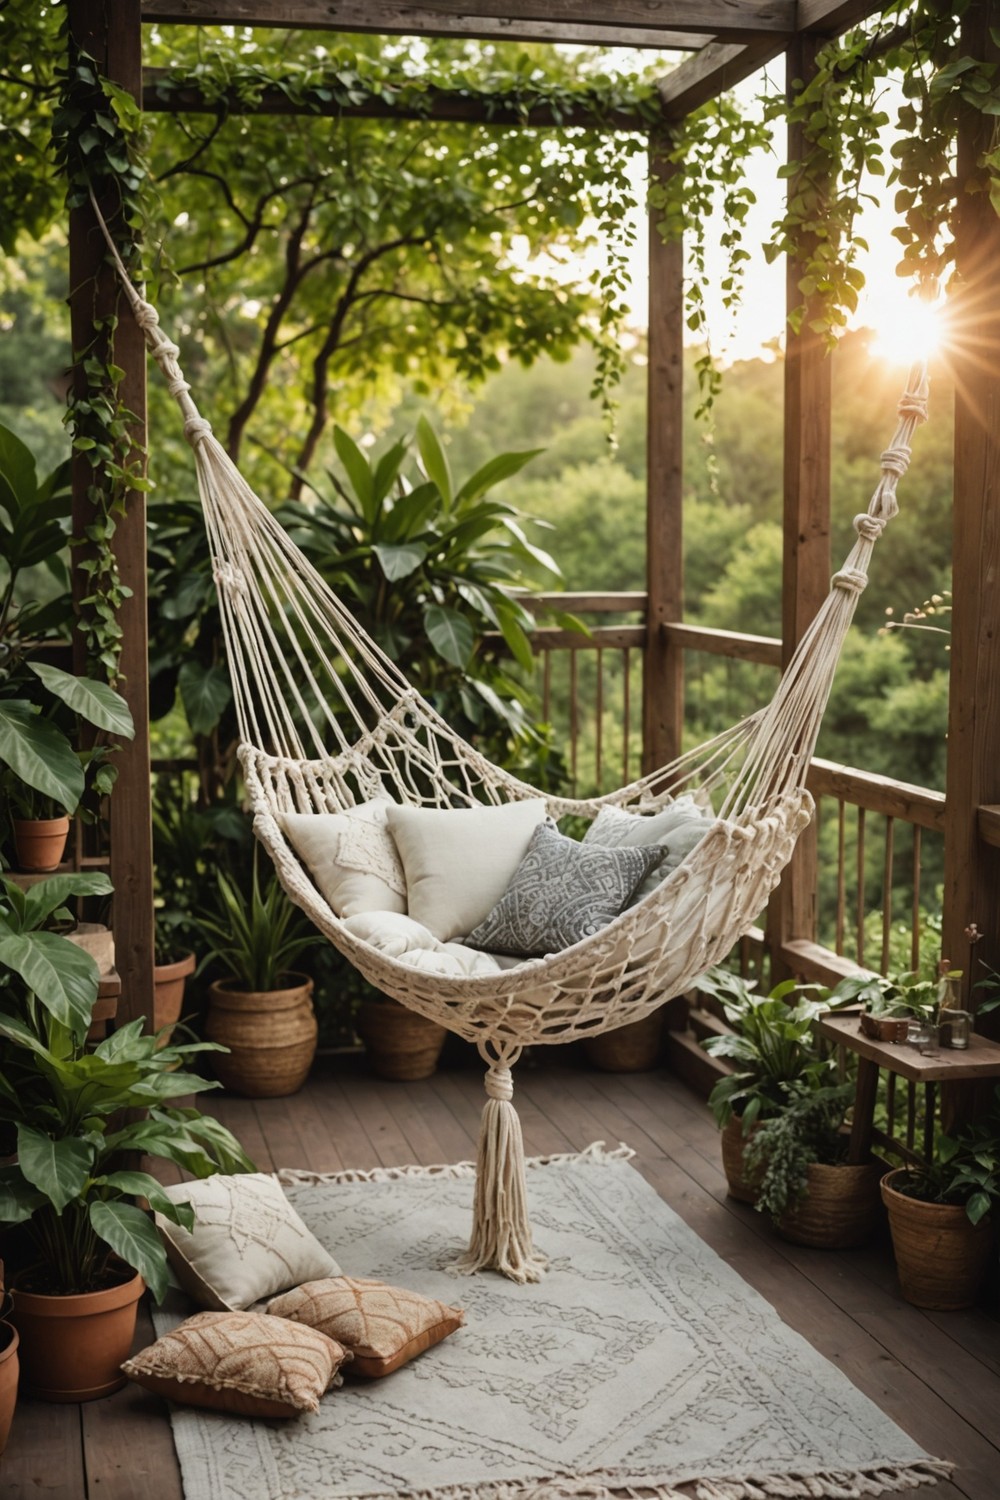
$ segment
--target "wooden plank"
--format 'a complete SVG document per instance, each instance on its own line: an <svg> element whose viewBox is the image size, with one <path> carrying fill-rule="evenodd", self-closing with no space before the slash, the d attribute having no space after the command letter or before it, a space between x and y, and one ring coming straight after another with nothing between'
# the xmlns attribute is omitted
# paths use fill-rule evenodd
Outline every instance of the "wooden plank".
<svg viewBox="0 0 1000 1500"><path fill-rule="evenodd" d="M545 593L529 595L516 594L517 602L533 613L541 613L550 608L575 614L588 613L645 613L647 606L647 594L641 591L620 591L607 593L587 592Z"/></svg>
<svg viewBox="0 0 1000 1500"><path fill-rule="evenodd" d="M146 19L204 24L260 24L272 27L315 27L413 33L422 32L421 16L430 17L436 26L446 17L457 18L462 27L475 28L483 21L502 24L505 35L521 24L544 22L548 28L547 40L573 43L581 26L608 28L609 10L603 0L483 0L422 0L415 7L404 0L326 0L268 3L264 0L157 0L144 6ZM761 33L787 33L795 30L795 0L617 0L614 9L614 29L620 45L632 45L630 32L653 36L662 33L746 36ZM464 34L477 35L474 28Z"/></svg>
<svg viewBox="0 0 1000 1500"><path fill-rule="evenodd" d="M783 966L796 976L810 983L819 983L833 988L842 979L858 972L858 965L848 958L809 940L800 939L789 941L782 945L779 954Z"/></svg>
<svg viewBox="0 0 1000 1500"><path fill-rule="evenodd" d="M116 756L117 782L110 801L111 879L115 887L113 914L117 966L124 984L119 1012L123 1021L153 1014L153 886L149 728L146 578L146 508L144 495L132 492L126 498L125 513L117 518L114 547L122 584L131 592L117 613L123 635L119 687L130 707L136 735ZM120 321L114 337L114 361L126 371L120 390L121 401L138 417L133 432L138 444L145 444L145 344L131 311L119 292L114 271L103 263L105 248L89 205L73 211L70 221L70 296L73 349L80 350L92 345L94 316L116 310ZM94 56L105 75L138 98L141 94L141 26L138 0L71 0L68 11L70 30L80 46ZM73 523L77 537L92 518L85 490L93 475L88 463L78 461L74 467Z"/></svg>
<svg viewBox="0 0 1000 1500"><path fill-rule="evenodd" d="M86 1403L81 1409L88 1495L111 1500L183 1500L183 1490L169 1423L167 1402L129 1381L122 1390L103 1400ZM132 1353L152 1344L156 1336L145 1298L139 1312Z"/></svg>
<svg viewBox="0 0 1000 1500"><path fill-rule="evenodd" d="M996 519L1000 509L1000 303L995 295L1000 271L1000 222L985 191L971 191L972 181L981 182L980 157L993 146L993 122L966 104L959 114L957 182L971 188L960 192L955 233L956 273L950 344L955 383L953 557L944 897L942 951L966 971L962 981L963 1000L970 1000L970 965L962 961L968 949L963 929L974 921L983 935L975 956L994 968L1000 967L1000 852L978 837L980 805L1000 803L1000 530ZM1000 26L1000 0L984 0L965 11L961 53L997 65L1000 49L994 39Z"/></svg>
<svg viewBox="0 0 1000 1500"><path fill-rule="evenodd" d="M664 117L668 120L677 121L713 98L728 91L770 62L784 50L787 38L768 36L746 44L711 42L657 83L657 88Z"/></svg>
<svg viewBox="0 0 1000 1500"><path fill-rule="evenodd" d="M682 748L684 701L684 663L682 650L664 630L665 624L683 619L683 336L684 320L683 245L679 240L664 242L656 209L650 209L648 220L649 285L648 298L646 566L647 605L642 708L643 744L643 771L647 774L677 758ZM651 184L665 183L676 170L651 143L649 167Z"/></svg>
<svg viewBox="0 0 1000 1500"><path fill-rule="evenodd" d="M913 1046L880 1042L861 1034L857 1013L822 1015L816 1023L820 1034L836 1044L845 1046L858 1055L915 1083L946 1082L953 1083L984 1078L1000 1077L1000 1044L975 1033L971 1034L968 1049L941 1048L935 1053L920 1053Z"/></svg>
<svg viewBox="0 0 1000 1500"><path fill-rule="evenodd" d="M663 629L670 640L680 647L722 656L731 659L777 667L782 666L782 642L775 638L671 621L664 624Z"/></svg>
<svg viewBox="0 0 1000 1500"><path fill-rule="evenodd" d="M467 37L513 41L573 42L590 46L622 46L685 50L696 49L712 38L687 30L654 29L637 24L619 25L561 22L540 17L512 18L506 16L490 17L475 14L475 6L463 6L460 11L447 9L433 0L407 4L407 0L292 0L277 6L270 0L238 0L221 5L210 0L143 0L143 21L159 24L234 24L365 33Z"/></svg>
<svg viewBox="0 0 1000 1500"><path fill-rule="evenodd" d="M208 97L196 83L172 83L170 69L148 69L142 95L143 109L148 113L218 113L221 106L234 115L301 116L452 122L507 128L529 126L556 129L582 128L605 132L626 131L645 133L651 126L644 115L622 109L598 111L581 104L555 109L546 105L530 106L514 97L493 96L479 99L443 89L427 90L419 104L409 105L373 99L356 104L343 104L335 99L308 95L303 103L276 84L264 88L251 101L235 90Z"/></svg>
<svg viewBox="0 0 1000 1500"><path fill-rule="evenodd" d="M807 313L797 333L786 323L784 394L782 642L785 667L829 591L830 572L830 488L832 397L831 361ZM789 942L816 940L817 838L815 820L801 835L768 908L768 932L772 955L772 979L788 978L777 956ZM815 71L815 58L822 44L818 39L798 37L786 53L786 92L793 94L793 81L810 77ZM803 301L799 285L803 267L790 256L786 264L786 307L789 314ZM805 148L803 126L796 122L788 130L787 160L797 162ZM788 189L790 197L798 190L793 178Z"/></svg>
<svg viewBox="0 0 1000 1500"><path fill-rule="evenodd" d="M57 1405L20 1398L15 1409L8 1446L0 1462L0 1492L5 1500L80 1500L86 1493L83 1450L81 1436L80 1407L73 1405Z"/></svg>
<svg viewBox="0 0 1000 1500"><path fill-rule="evenodd" d="M991 847L1000 848L1000 804L982 805L978 810L978 827L979 837Z"/></svg>
<svg viewBox="0 0 1000 1500"><path fill-rule="evenodd" d="M892 778L858 770L818 758L812 761L807 779L807 786L814 796L828 795L855 806L938 832L944 832L946 799L945 794Z"/></svg>

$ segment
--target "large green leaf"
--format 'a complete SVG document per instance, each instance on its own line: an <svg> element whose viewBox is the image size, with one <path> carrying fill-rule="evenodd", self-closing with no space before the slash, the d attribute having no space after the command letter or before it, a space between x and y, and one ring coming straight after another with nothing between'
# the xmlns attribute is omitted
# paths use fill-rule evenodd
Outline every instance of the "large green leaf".
<svg viewBox="0 0 1000 1500"><path fill-rule="evenodd" d="M374 478L368 459L360 448L341 427L335 426L333 436L335 449L346 472L355 496L366 522L370 525L374 519L376 510Z"/></svg>
<svg viewBox="0 0 1000 1500"><path fill-rule="evenodd" d="M124 699L107 684L87 678L78 677L53 666L37 662L28 662L28 666L41 680L45 687L90 724L128 740L134 737L134 725L131 713Z"/></svg>
<svg viewBox="0 0 1000 1500"><path fill-rule="evenodd" d="M95 1186L110 1188L129 1197L144 1197L152 1208L174 1222L190 1230L194 1222L194 1213L189 1203L175 1201L158 1181L148 1173L135 1170L120 1170L95 1178Z"/></svg>
<svg viewBox="0 0 1000 1500"><path fill-rule="evenodd" d="M107 875L97 872L81 872L69 874L54 874L29 889L26 894L23 921L24 931L39 929L51 914L72 899L84 896L105 896L113 893L113 886Z"/></svg>
<svg viewBox="0 0 1000 1500"><path fill-rule="evenodd" d="M29 506L36 500L37 484L35 461L29 449L10 429L0 424L0 502L10 513L11 519L15 520L19 511Z"/></svg>
<svg viewBox="0 0 1000 1500"><path fill-rule="evenodd" d="M26 1221L33 1213L47 1201L44 1195L27 1182L17 1166L2 1166L0 1170L0 1223L7 1227Z"/></svg>
<svg viewBox="0 0 1000 1500"><path fill-rule="evenodd" d="M206 668L197 662L189 661L180 668L178 680L183 706L192 732L198 735L207 735L217 726L223 713L232 701L232 692L228 674L223 667L216 665Z"/></svg>
<svg viewBox="0 0 1000 1500"><path fill-rule="evenodd" d="M58 1061L56 1057L30 1027L16 1017L0 1013L0 1036L5 1037L17 1046L30 1050L45 1061L54 1064Z"/></svg>
<svg viewBox="0 0 1000 1500"><path fill-rule="evenodd" d="M534 457L539 455L544 449L535 449L526 451L502 453L489 460L466 481L459 491L456 500L459 504L475 499L499 483L517 473Z"/></svg>
<svg viewBox="0 0 1000 1500"><path fill-rule="evenodd" d="M439 655L457 667L465 669L472 655L475 644L475 636L469 621L456 611L439 605L431 605L424 612L424 623L428 638Z"/></svg>
<svg viewBox="0 0 1000 1500"><path fill-rule="evenodd" d="M124 1261L140 1273L158 1303L162 1300L170 1285L165 1251L155 1227L146 1214L133 1205L116 1201L109 1202L93 1201L89 1209L90 1222L96 1234Z"/></svg>
<svg viewBox="0 0 1000 1500"><path fill-rule="evenodd" d="M447 508L451 507L453 495L452 477L445 453L436 434L426 418L421 417L417 425L416 432L417 442L424 470L428 477L437 487Z"/></svg>
<svg viewBox="0 0 1000 1500"><path fill-rule="evenodd" d="M49 1012L78 1038L82 1038L89 1025L99 983L98 968L92 957L77 945L54 933L42 932L0 938L0 963L17 972Z"/></svg>
<svg viewBox="0 0 1000 1500"><path fill-rule="evenodd" d="M54 1140L30 1126L21 1124L17 1133L18 1165L25 1178L50 1200L57 1213L61 1213L68 1203L82 1192L90 1174L94 1159L93 1145L82 1139L73 1136Z"/></svg>
<svg viewBox="0 0 1000 1500"><path fill-rule="evenodd" d="M427 547L419 541L395 545L377 545L373 548L387 581L395 581L407 577L419 568L427 556Z"/></svg>
<svg viewBox="0 0 1000 1500"><path fill-rule="evenodd" d="M0 700L0 763L6 764L25 785L52 799L72 815L84 791L84 773L79 760L65 735L49 720L41 716L27 700Z"/></svg>

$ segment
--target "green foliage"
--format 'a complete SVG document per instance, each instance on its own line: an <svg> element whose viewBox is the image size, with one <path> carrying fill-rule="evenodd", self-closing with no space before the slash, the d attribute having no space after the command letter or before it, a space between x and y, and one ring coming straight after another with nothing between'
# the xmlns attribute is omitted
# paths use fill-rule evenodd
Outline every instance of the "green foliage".
<svg viewBox="0 0 1000 1500"><path fill-rule="evenodd" d="M66 915L65 902L80 896L110 893L110 883L101 875L56 876L23 892L10 881L0 882L0 1122L16 1131L16 1161L0 1168L0 1223L25 1225L38 1258L31 1272L33 1289L62 1294L95 1290L104 1284L116 1257L141 1273L158 1301L169 1283L165 1252L150 1219L135 1205L136 1196L188 1229L194 1220L190 1205L173 1202L149 1173L120 1169L122 1157L133 1152L170 1161L200 1177L216 1172L254 1169L230 1132L192 1107L177 1107L168 1102L215 1086L184 1069L199 1052L222 1049L203 1043L157 1045L156 1036L144 1036L142 1019L124 1025L90 1051L85 1040L98 990L98 969L89 955L48 926Z"/></svg>
<svg viewBox="0 0 1000 1500"><path fill-rule="evenodd" d="M840 981L831 993L831 999L837 1004L861 1004L873 1017L925 1019L932 1022L936 1020L942 992L942 981L935 979L921 979L916 972L908 971L885 976L873 974L852 975Z"/></svg>
<svg viewBox="0 0 1000 1500"><path fill-rule="evenodd" d="M797 1205L808 1191L808 1167L814 1163L835 1164L843 1159L846 1149L846 1139L841 1133L846 1111L854 1099L854 1082L812 1088L795 1086L788 1090L788 1101L780 1113L761 1122L745 1143L743 1150L744 1167L751 1180L759 1179L755 1208L769 1214L776 1223Z"/></svg>
<svg viewBox="0 0 1000 1500"><path fill-rule="evenodd" d="M198 918L195 926L212 946L201 962L204 967L216 960L246 992L265 992L279 989L289 973L296 957L305 950L316 945L317 938L271 873L262 888L255 850L249 895L244 894L237 883L221 870L217 872L214 913Z"/></svg>
<svg viewBox="0 0 1000 1500"><path fill-rule="evenodd" d="M932 1161L910 1171L894 1184L899 1192L932 1203L964 1205L969 1219L974 1225L980 1222L1000 1203L1000 1090L996 1091L989 1114L977 1122L962 1124L951 1133L938 1136Z"/></svg>
<svg viewBox="0 0 1000 1500"><path fill-rule="evenodd" d="M702 1044L709 1053L734 1061L738 1070L716 1082L708 1101L718 1124L724 1127L735 1114L741 1117L745 1136L755 1123L782 1114L792 1100L835 1083L836 1060L823 1056L814 1029L815 1019L841 1001L813 986L800 986L793 980L777 985L767 997L754 993L756 984L716 966L699 979L698 988L720 1001L733 1034L711 1037Z"/></svg>

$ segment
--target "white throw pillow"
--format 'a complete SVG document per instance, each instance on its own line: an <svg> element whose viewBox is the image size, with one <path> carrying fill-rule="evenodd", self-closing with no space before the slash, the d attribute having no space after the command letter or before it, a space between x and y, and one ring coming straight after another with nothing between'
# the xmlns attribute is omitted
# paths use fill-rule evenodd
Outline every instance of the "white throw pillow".
<svg viewBox="0 0 1000 1500"><path fill-rule="evenodd" d="M683 795L652 816L632 813L614 806L603 807L585 834L583 842L614 848L645 846L655 844L667 846L668 852L661 864L642 882L632 899L633 904L647 895L676 870L686 856L706 834L714 821L712 810L701 806L691 796Z"/></svg>
<svg viewBox="0 0 1000 1500"><path fill-rule="evenodd" d="M386 955L417 969L459 977L476 977L499 972L500 966L494 957L456 942L442 943L426 928L407 915L387 912L366 912L344 922L348 930Z"/></svg>
<svg viewBox="0 0 1000 1500"><path fill-rule="evenodd" d="M172 1268L183 1289L203 1308L224 1311L242 1311L261 1299L313 1279L339 1275L339 1267L294 1210L277 1181L265 1173L217 1175L201 1180L169 1186L165 1190L173 1200L191 1203L196 1218L191 1232L156 1214L155 1219Z"/></svg>
<svg viewBox="0 0 1000 1500"><path fill-rule="evenodd" d="M342 918L373 910L406 912L406 880L397 850L385 822L391 802L379 798L338 814L285 814L280 817L284 832L313 875L315 882L336 915Z"/></svg>
<svg viewBox="0 0 1000 1500"><path fill-rule="evenodd" d="M546 803L542 798L497 805L454 810L413 808L391 805L388 810L388 827L396 843L406 876L407 912L443 943L466 934L478 925L501 897L526 852L534 829L546 818Z"/></svg>

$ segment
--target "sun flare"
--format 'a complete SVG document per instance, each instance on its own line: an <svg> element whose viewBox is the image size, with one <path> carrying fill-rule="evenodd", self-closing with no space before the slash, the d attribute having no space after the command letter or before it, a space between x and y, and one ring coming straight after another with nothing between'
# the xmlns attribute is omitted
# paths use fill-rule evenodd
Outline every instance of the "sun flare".
<svg viewBox="0 0 1000 1500"><path fill-rule="evenodd" d="M940 350L944 340L944 312L942 303L929 303L902 295L898 298L887 299L870 309L869 319L874 332L873 353L886 362L897 365L909 365L917 360L930 358Z"/></svg>

